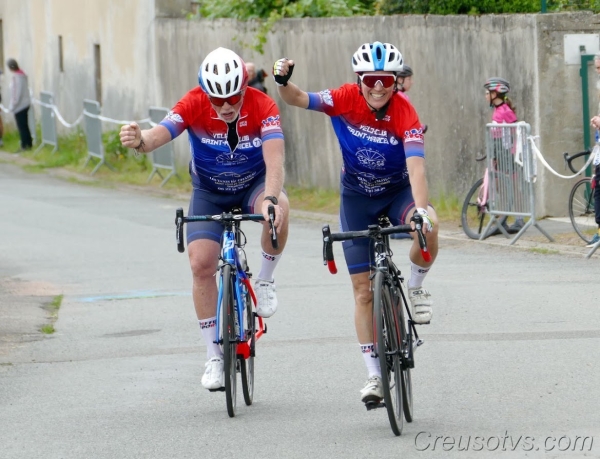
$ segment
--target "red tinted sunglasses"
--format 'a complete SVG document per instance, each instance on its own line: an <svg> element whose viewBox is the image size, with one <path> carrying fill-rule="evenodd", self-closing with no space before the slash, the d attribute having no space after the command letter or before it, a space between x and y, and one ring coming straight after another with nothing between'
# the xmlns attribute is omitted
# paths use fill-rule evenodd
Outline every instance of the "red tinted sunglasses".
<svg viewBox="0 0 600 459"><path fill-rule="evenodd" d="M214 105L218 107L222 107L225 103L227 103L232 106L238 103L239 103L242 98L243 94L241 92L236 94L235 94L226 98L221 98L210 96L209 97L210 102Z"/></svg>
<svg viewBox="0 0 600 459"><path fill-rule="evenodd" d="M371 74L367 73L360 76L361 81L369 88L374 88L379 83L385 88L391 87L396 81L395 75L389 74Z"/></svg>

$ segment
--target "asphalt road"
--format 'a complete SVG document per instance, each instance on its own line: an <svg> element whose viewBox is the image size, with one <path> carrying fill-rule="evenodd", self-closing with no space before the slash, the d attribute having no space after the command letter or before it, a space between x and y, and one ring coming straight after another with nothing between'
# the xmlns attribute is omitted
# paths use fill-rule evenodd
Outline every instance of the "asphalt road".
<svg viewBox="0 0 600 459"><path fill-rule="evenodd" d="M339 246L336 252L340 273L333 277L321 263L320 221L294 217L288 246L276 273L280 310L268 321L269 331L257 344L255 404L246 408L239 393L237 418L227 417L224 393L209 393L200 386L205 353L190 296L191 277L186 256L175 251L174 210L187 202L128 191L85 186L39 174L29 174L14 165L0 164L0 459L42 458L184 458L237 456L255 458L600 457L600 371L598 365L600 326L597 286L600 270L596 259L586 260L579 254L544 253L470 241L451 232L443 232L439 257L426 282L435 300L433 324L419 328L426 343L418 350L413 374L415 418L399 438L392 435L384 410L367 412L358 397L366 375L354 333L351 289ZM64 295L53 335L45 336L37 330L50 320L45 306L58 294ZM407 241L393 240L399 267L406 268ZM248 223L244 228L250 241L258 241L259 225ZM260 256L254 244L248 251L250 266L257 266Z"/></svg>

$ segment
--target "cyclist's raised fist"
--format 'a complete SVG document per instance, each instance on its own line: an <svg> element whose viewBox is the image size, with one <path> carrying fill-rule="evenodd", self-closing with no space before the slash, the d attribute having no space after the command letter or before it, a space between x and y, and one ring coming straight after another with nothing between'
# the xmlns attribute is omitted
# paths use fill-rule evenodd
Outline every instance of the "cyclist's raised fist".
<svg viewBox="0 0 600 459"><path fill-rule="evenodd" d="M134 122L122 126L120 132L120 139L123 146L129 148L136 148L139 146L141 139L141 130L138 124Z"/></svg>
<svg viewBox="0 0 600 459"><path fill-rule="evenodd" d="M282 86L287 86L287 81L291 78L293 71L294 65L294 61L286 58L281 58L274 63L273 68L273 73L274 79L277 85Z"/></svg>

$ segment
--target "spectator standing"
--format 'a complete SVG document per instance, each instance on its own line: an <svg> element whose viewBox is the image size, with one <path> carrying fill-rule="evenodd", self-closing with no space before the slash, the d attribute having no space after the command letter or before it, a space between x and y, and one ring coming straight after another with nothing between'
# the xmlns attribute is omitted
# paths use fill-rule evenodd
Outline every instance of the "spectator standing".
<svg viewBox="0 0 600 459"><path fill-rule="evenodd" d="M249 81L248 82L248 86L252 87L261 91L266 94L267 90L264 84L264 79L267 74L261 68L257 71L254 63L250 62L246 63Z"/></svg>
<svg viewBox="0 0 600 459"><path fill-rule="evenodd" d="M493 110L492 119L492 123L516 123L517 119L515 106L508 96L510 89L510 83L505 79L498 77L491 77L484 83L486 101ZM507 227L506 222L506 218L502 218L502 224L509 234L514 234L519 232L523 227L525 223L522 217L518 217L513 225ZM511 150L506 150L503 146L499 151L494 151L497 159L500 155L507 156L513 155ZM505 156L499 164L512 164L512 160L507 160ZM497 230L492 234L497 234L501 231ZM503 143L495 143L495 145L500 145Z"/></svg>
<svg viewBox="0 0 600 459"><path fill-rule="evenodd" d="M15 59L8 59L7 65L12 74L9 92L10 92L9 111L14 114L21 141L21 147L17 152L31 149L33 143L31 134L28 123L28 113L31 102L27 75L21 69Z"/></svg>

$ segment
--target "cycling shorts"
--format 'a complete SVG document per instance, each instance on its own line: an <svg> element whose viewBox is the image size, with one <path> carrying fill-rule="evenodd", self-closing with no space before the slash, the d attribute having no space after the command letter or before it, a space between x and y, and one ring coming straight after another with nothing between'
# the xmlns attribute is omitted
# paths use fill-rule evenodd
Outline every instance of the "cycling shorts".
<svg viewBox="0 0 600 459"><path fill-rule="evenodd" d="M255 182L249 189L243 192L234 194L221 194L195 189L192 192L188 213L189 216L196 215L215 215L230 211L235 207L240 207L243 213L261 213L261 206L256 204L257 197L265 191L265 181L264 177ZM189 245L192 241L200 239L209 239L220 243L223 231L223 225L218 222L210 221L208 222L191 222L186 224L187 236L187 244Z"/></svg>
<svg viewBox="0 0 600 459"><path fill-rule="evenodd" d="M340 221L341 231L358 231L367 229L368 225L377 224L379 216L387 215L393 226L404 224L408 215L415 206L410 186L388 193L374 197L370 197L341 186ZM373 261L373 241L368 238L362 238L342 242L346 263L350 274L356 274L370 271Z"/></svg>

